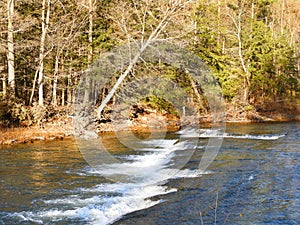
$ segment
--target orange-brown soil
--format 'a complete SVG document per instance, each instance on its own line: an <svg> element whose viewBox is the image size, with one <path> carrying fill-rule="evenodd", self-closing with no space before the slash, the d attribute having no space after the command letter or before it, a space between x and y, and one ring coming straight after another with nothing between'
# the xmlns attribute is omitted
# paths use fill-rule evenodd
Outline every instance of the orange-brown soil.
<svg viewBox="0 0 300 225"><path fill-rule="evenodd" d="M48 123L44 123L41 127L36 125L28 127L6 128L0 129L0 145L8 144L12 144L32 142L38 140L43 140L47 141L51 140L60 139L73 135L73 129L72 122L70 118L65 118L58 121L53 121Z"/></svg>

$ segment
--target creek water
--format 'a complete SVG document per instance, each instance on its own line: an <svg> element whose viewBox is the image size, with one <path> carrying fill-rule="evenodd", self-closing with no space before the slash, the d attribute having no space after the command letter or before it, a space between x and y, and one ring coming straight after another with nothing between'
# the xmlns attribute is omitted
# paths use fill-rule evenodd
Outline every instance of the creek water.
<svg viewBox="0 0 300 225"><path fill-rule="evenodd" d="M198 147L191 150L176 142L179 134L172 133L160 140L145 141L140 149L117 148L117 138L106 138L106 145L110 146L115 157L123 160L115 170L109 168L95 169L85 161L74 140L65 140L46 142L39 142L0 148L0 224L131 224L151 225L186 224L300 224L300 123L267 123L265 124L245 124L227 125L226 133L215 133L208 129L181 131L187 140L200 137ZM218 155L206 171L199 171L198 166L207 141L210 136L223 136L224 140ZM175 170L174 166L186 154L190 157L180 171ZM108 179L110 175L126 175L126 172L135 179L116 180Z"/></svg>

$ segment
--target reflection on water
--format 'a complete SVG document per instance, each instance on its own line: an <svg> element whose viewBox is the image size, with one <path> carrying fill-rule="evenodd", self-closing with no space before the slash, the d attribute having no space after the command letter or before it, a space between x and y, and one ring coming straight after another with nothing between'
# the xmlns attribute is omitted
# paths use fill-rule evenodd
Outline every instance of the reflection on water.
<svg viewBox="0 0 300 225"><path fill-rule="evenodd" d="M96 170L88 165L78 150L74 140L43 142L0 148L0 196L1 200L0 209L0 224L106 224L110 223L119 224L143 224L147 225L162 224L201 224L201 220L206 224L292 224L299 224L300 218L300 167L299 163L300 155L300 123L275 123L264 124L228 125L222 147L216 159L204 173L197 170L208 135L222 135L206 130L190 130L185 133L187 139L202 135L199 147L194 151L190 160L180 172L164 182L147 184L145 179L140 179L135 182L114 182L102 176L108 172ZM180 158L189 150L181 151L177 148L173 151L166 147L146 148L140 151L120 147L116 139L109 136L103 136L106 146L110 147L111 153L123 160L130 166L141 164L141 168L147 168L155 162L161 167L157 174L147 171L141 171L145 178L149 178L172 168L172 163L180 162ZM173 143L177 136L173 134L168 136L168 140L156 140L163 144ZM164 158L157 158L165 154Z"/></svg>

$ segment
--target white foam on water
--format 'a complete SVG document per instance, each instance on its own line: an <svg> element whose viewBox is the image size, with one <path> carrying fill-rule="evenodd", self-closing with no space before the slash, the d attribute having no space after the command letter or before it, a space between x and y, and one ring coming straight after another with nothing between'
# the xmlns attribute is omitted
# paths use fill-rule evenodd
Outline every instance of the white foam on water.
<svg viewBox="0 0 300 225"><path fill-rule="evenodd" d="M214 129L205 129L187 128L176 133L181 135L181 137L186 138L225 138L242 139L261 140L276 140L285 136L287 135L285 134L256 134L258 135L250 134L241 134L231 133L221 132L220 130Z"/></svg>
<svg viewBox="0 0 300 225"><path fill-rule="evenodd" d="M78 206L82 205L95 203L103 201L103 197L97 196L96 196L89 198L82 199L81 200L80 195L72 195L65 199L59 199L45 200L44 203L49 204L53 204L57 205L61 204L66 205L73 205Z"/></svg>
<svg viewBox="0 0 300 225"><path fill-rule="evenodd" d="M248 134L244 135L235 135L227 134L223 137L227 138L231 138L244 139L263 140L278 140L278 139L283 137L287 135L284 134L277 135L273 134L257 135L252 135Z"/></svg>
<svg viewBox="0 0 300 225"><path fill-rule="evenodd" d="M252 175L250 175L248 179L250 181L254 179L254 176Z"/></svg>
<svg viewBox="0 0 300 225"><path fill-rule="evenodd" d="M9 215L9 216L20 221L29 221L41 224L47 223L49 221L60 221L65 220L84 221L88 224L103 225L109 224L117 220L126 214L153 206L163 201L164 200L158 200L154 201L148 198L159 195L164 195L178 191L175 189L168 189L168 187L155 184L151 185L138 184L134 183L110 183L97 185L91 188L83 188L76 190L82 194L67 196L63 198L43 201L44 203L50 205L50 209L37 212L22 212ZM93 197L84 198L84 193L94 193ZM102 192L102 196L99 196L99 192Z"/></svg>
<svg viewBox="0 0 300 225"><path fill-rule="evenodd" d="M213 172L211 171L205 171L195 170L183 169L185 170L181 170L176 173L173 178L193 178L203 176L201 175L213 174Z"/></svg>
<svg viewBox="0 0 300 225"><path fill-rule="evenodd" d="M43 224L43 221L40 219L34 219L33 216L34 218L34 214L33 212L29 212L23 213L25 212L18 213L20 212L16 212L14 213L10 213L4 216L4 217L8 219L13 218L17 219L21 222L23 222L27 221L32 222L36 224ZM0 221L0 222L4 222L3 221ZM5 218L0 218L3 219ZM2 223L4 224L6 223Z"/></svg>
<svg viewBox="0 0 300 225"><path fill-rule="evenodd" d="M167 148L173 145L177 142L177 140L167 139L153 139L149 140L143 141L141 143L150 147L157 146L155 147L162 148Z"/></svg>
<svg viewBox="0 0 300 225"><path fill-rule="evenodd" d="M87 220L91 224L95 224L102 225L112 223L124 215L137 210L148 208L157 204L162 201L153 201L147 198L158 195L164 195L176 191L176 189L167 189L167 187L157 185L143 186L142 184L138 185L133 183L116 183L114 184L106 184L98 185L90 189L82 190L85 192L94 192L109 190L120 194L111 196L107 195L101 197L95 196L91 198L79 199L72 197L48 201L45 202L56 205L59 204L65 204L70 203L75 205L74 209L60 210L55 209L44 212L40 212L38 216L45 219L49 219L60 220L65 218L72 219Z"/></svg>
<svg viewBox="0 0 300 225"><path fill-rule="evenodd" d="M190 153L189 151L194 149L195 147L191 141L186 141L178 142L178 140L166 140L163 143L161 148L155 148L155 151L148 151L146 152L142 150L139 155L130 155L122 158L127 160L118 162L120 163L104 164L100 165L99 168L91 170L90 173L96 174L110 178L114 180L133 181L155 183L159 181L167 179L177 173L179 169L169 169L167 168L174 165L172 160L178 151L186 151L182 154L187 154L188 157ZM150 141L146 143L150 144Z"/></svg>
<svg viewBox="0 0 300 225"><path fill-rule="evenodd" d="M64 197L55 199L45 200L43 202L45 206L43 210L36 212L22 212L18 214L23 220L43 222L46 221L83 221L87 224L91 224L104 225L109 224L119 219L124 215L135 211L151 207L163 201L164 200L150 200L151 196L164 195L178 191L175 189L168 189L168 187L163 185L166 181L177 173L179 169L169 168L172 164L172 160L177 151L182 151L194 147L189 141L178 142L178 140L160 140L160 146L154 146L151 150L151 146L154 144L154 140L150 141L145 141L145 147L146 151L141 150L139 155L124 156L127 161L106 165L102 165L97 169L91 167L87 167L75 173L82 176L97 175L106 176L120 174L128 177L128 181L123 181L107 183L103 183L90 188L79 188L71 190L69 194ZM177 175L177 178L182 177L195 177L203 175L200 171L184 170ZM71 171L66 172L71 173Z"/></svg>

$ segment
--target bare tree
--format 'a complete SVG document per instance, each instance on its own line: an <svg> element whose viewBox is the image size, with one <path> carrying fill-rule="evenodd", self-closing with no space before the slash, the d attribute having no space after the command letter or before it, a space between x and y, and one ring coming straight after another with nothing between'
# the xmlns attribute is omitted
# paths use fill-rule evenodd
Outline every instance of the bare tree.
<svg viewBox="0 0 300 225"><path fill-rule="evenodd" d="M227 8L227 15L231 20L233 24L234 29L233 33L237 40L238 46L237 48L238 52L238 57L243 71L244 89L243 87L244 92L243 101L248 104L249 98L249 90L250 86L251 74L248 69L249 65L247 65L244 55L243 46L242 31L243 33L243 23L242 25L245 16L245 12L241 4L243 3L239 2L238 5L231 4L231 6Z"/></svg>
<svg viewBox="0 0 300 225"><path fill-rule="evenodd" d="M71 82L70 80L71 78L69 74L67 75L63 68L64 68L64 64L67 57L72 48L76 48L76 45L74 45L78 36L82 35L82 30L85 29L86 24L89 22L89 40L88 61L89 65L92 61L93 51L91 51L92 43L92 32L93 32L91 24L93 23L92 19L94 18L89 15L90 14L86 15L86 11L92 12L89 7L83 3L74 2L69 4L65 4L61 2L55 2L54 8L56 5L57 10L53 12L52 19L53 17L52 25L49 29L48 35L51 42L55 49L53 58L55 58L54 67L53 77L52 98L52 104L56 106L58 103L57 99L57 95L59 87L59 83L64 83L63 81L67 76L67 85L68 93L71 93L70 87L68 86ZM61 102L63 106L65 103L65 88L63 84L61 88L62 100ZM68 94L68 104L71 104L71 99ZM72 71L71 66L68 71ZM63 75L59 75L62 73Z"/></svg>
<svg viewBox="0 0 300 225"><path fill-rule="evenodd" d="M168 40L175 39L181 36L183 32L173 29L168 30L169 26L180 22L177 18L184 14L186 8L193 2L192 0L186 1L182 0L164 1L158 1L160 2L149 0L135 0L130 3L123 1L118 1L113 9L118 11L113 11L113 19L116 23L120 31L129 43L135 44L138 48L137 54L133 56L129 64L123 73L119 77L114 85L98 108L98 117L100 118L104 108L111 99L123 81L128 75L140 58L142 53L153 43L160 40ZM132 18L137 18L137 21L132 21Z"/></svg>
<svg viewBox="0 0 300 225"><path fill-rule="evenodd" d="M40 48L39 63L40 61L39 70L38 84L39 94L39 100L38 102L41 107L43 104L44 99L43 94L43 84L44 74L43 76L44 70L44 66L45 48L45 44L46 36L48 28L50 15L50 0L47 0L47 4L46 5L46 0L43 0L42 5L42 30L40 44Z"/></svg>
<svg viewBox="0 0 300 225"><path fill-rule="evenodd" d="M7 38L6 40L7 27L6 22L7 24L6 2L0 2L0 58L2 59L0 62L0 71L2 83L2 95L3 99L5 98L7 90L7 74L5 68L7 65L7 56L6 58L7 50Z"/></svg>

